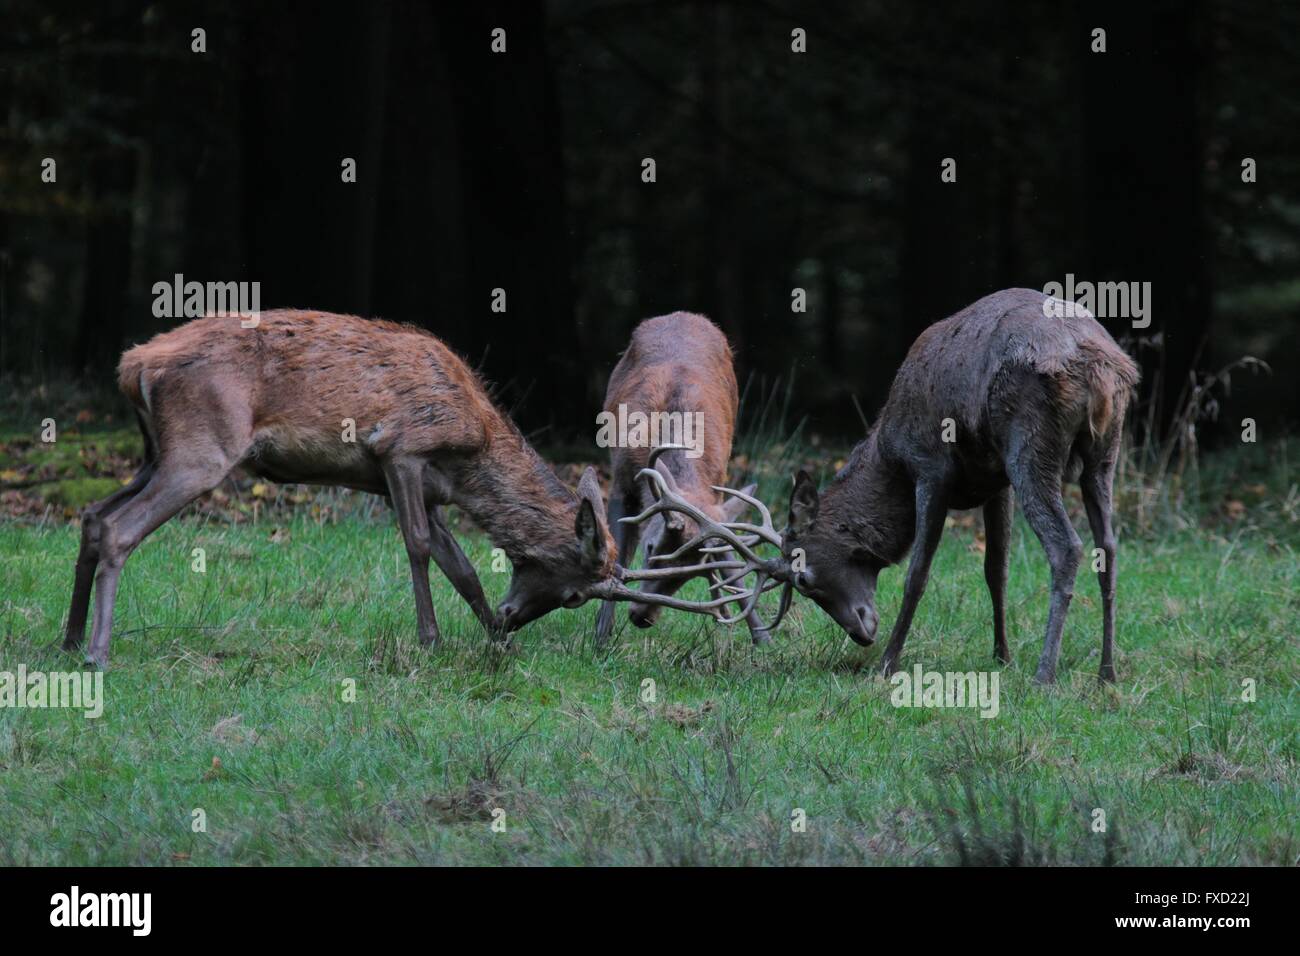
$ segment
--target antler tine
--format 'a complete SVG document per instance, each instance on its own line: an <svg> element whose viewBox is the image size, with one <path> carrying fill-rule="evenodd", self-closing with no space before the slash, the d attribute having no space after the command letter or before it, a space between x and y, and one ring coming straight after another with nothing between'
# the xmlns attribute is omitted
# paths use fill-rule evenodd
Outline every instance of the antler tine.
<svg viewBox="0 0 1300 956"><path fill-rule="evenodd" d="M717 522L686 500L669 489L663 476L654 468L643 468L637 476L646 480L655 499L654 503L638 515L621 519L625 523L640 523L655 514L671 510L683 513L695 520L700 529L699 533L671 554L657 557L661 560L669 560L677 557L713 538L720 538L747 560L761 566L763 561L742 537L726 525Z"/></svg>
<svg viewBox="0 0 1300 956"><path fill-rule="evenodd" d="M769 624L763 626L761 630L772 631L777 629L790 607L792 602L793 588L792 582L786 581L783 588L776 616Z"/></svg>
<svg viewBox="0 0 1300 956"><path fill-rule="evenodd" d="M724 554L734 550L730 544L724 544L720 545L712 545L699 548L702 553L711 555ZM760 542L756 536L749 536L740 539L747 545L752 546ZM704 537L714 537L710 535Z"/></svg>
<svg viewBox="0 0 1300 956"><path fill-rule="evenodd" d="M760 580L753 589L746 589L742 594L733 596L729 600L737 603L743 601L742 609L734 616L726 618L719 618L720 623L731 624L738 623L746 619L755 609L762 594L781 586L782 582L771 578L759 571Z"/></svg>
<svg viewBox="0 0 1300 956"><path fill-rule="evenodd" d="M689 446L678 444L663 444L655 447L650 453L648 461L648 467L652 469L656 467L656 462L661 455L669 451L678 450L686 451L691 450Z"/></svg>
<svg viewBox="0 0 1300 956"><path fill-rule="evenodd" d="M717 593L729 593L735 596L738 602L746 600L750 592L746 588L733 584L738 580L742 580L752 569L743 562L720 560L712 556L708 556L703 560L712 567L709 573L710 583L708 588L711 595ZM728 577L724 573L725 569L740 563L742 569ZM721 623L725 623L725 613L718 609L713 616Z"/></svg>
<svg viewBox="0 0 1300 956"><path fill-rule="evenodd" d="M722 577L722 571L717 568L715 563L711 557L707 556L702 559L702 564L709 567L707 575L712 582ZM726 613L721 608L713 610L712 615L720 624ZM712 588L710 588L710 596L712 596ZM743 568L740 573L745 574Z"/></svg>
<svg viewBox="0 0 1300 956"><path fill-rule="evenodd" d="M651 556L648 560L652 562L662 562L674 560L716 536L708 532L700 532L671 553ZM640 514L619 519L623 523L639 523L658 513L681 510L675 503L678 499L673 495L673 502L658 501ZM730 552L736 550L730 546L715 548L699 548L705 554ZM709 520L701 514L701 520ZM690 505L683 501L683 505Z"/></svg>
<svg viewBox="0 0 1300 956"><path fill-rule="evenodd" d="M652 569L623 569L623 580L651 580L684 577L707 572L716 569L730 570L741 569L741 578L750 571L750 566L744 562L739 560L717 562L709 561L693 565L681 567Z"/></svg>
<svg viewBox="0 0 1300 956"><path fill-rule="evenodd" d="M793 586L789 581L782 584L779 580L773 579L764 582L760 588L746 592L747 603L739 614L729 619L718 618L722 623L733 624L746 619L756 608L759 596L779 586L783 588L776 616L769 624L761 624L757 630L770 631L776 630L791 606L792 600Z"/></svg>
<svg viewBox="0 0 1300 956"><path fill-rule="evenodd" d="M650 592L644 592L629 588L618 581L606 581L594 588L590 596L606 600L632 601L640 603L659 605L685 611L710 613L714 610L735 603L741 598L737 595L730 595L699 602L695 602ZM746 590L745 597L749 598L752 592ZM771 586L776 586L778 582L770 582ZM771 589L765 586L764 590Z"/></svg>
<svg viewBox="0 0 1300 956"><path fill-rule="evenodd" d="M675 560L693 549L698 547L701 552L707 555L735 550L729 546L713 548L702 547L705 542L716 536L707 532L701 531L674 551L666 554L652 556L648 561L655 562L662 562Z"/></svg>
<svg viewBox="0 0 1300 956"><path fill-rule="evenodd" d="M734 585L738 580L742 580L752 569L746 564L742 570L726 578L720 578L708 588L712 591ZM720 568L736 562L719 562Z"/></svg>
<svg viewBox="0 0 1300 956"><path fill-rule="evenodd" d="M754 507L759 511L762 521L762 526L741 522L727 522L726 527L758 536L765 541L780 548L783 543L781 535L774 527L771 514L764 502L757 498L739 490L721 486L711 486L715 492L736 498Z"/></svg>

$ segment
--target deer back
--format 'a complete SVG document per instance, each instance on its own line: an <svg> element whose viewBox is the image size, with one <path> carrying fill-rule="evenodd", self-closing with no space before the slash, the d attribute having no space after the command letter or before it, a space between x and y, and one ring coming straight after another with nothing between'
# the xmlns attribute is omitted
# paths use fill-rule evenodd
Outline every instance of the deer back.
<svg viewBox="0 0 1300 956"><path fill-rule="evenodd" d="M895 379L878 425L886 452L905 455L910 446L942 451L944 419L952 419L961 442L978 453L1001 454L1006 436L1000 430L1030 403L1038 407L1045 425L1061 431L1063 440L1084 424L1093 436L1111 432L1121 421L1130 393L1139 378L1135 364L1095 319L1082 309L1063 317L1046 315L1043 306L1046 296L1030 289L1011 289L989 295L951 317L929 327L914 343Z"/></svg>
<svg viewBox="0 0 1300 956"><path fill-rule="evenodd" d="M677 451L664 457L682 489L699 506L713 506L718 498L710 486L725 483L739 401L731 349L724 334L707 318L693 313L678 312L643 321L635 330L628 348L611 374L604 406L605 412L618 416L622 405L626 412L698 414L702 423L702 455L696 459ZM636 474L647 465L651 447L615 447L610 450L615 489L626 494L636 486Z"/></svg>

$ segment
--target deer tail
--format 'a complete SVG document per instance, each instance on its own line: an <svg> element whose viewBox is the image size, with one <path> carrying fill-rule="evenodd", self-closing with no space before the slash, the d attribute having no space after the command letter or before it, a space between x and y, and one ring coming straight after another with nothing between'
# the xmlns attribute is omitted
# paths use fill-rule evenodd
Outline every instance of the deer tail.
<svg viewBox="0 0 1300 956"><path fill-rule="evenodd" d="M144 379L148 371L141 348L137 347L129 350L123 354L118 367L118 384L120 390L133 406L138 424L144 440L144 451L146 463L153 461L157 458L158 447L152 420L152 411L149 393L149 383Z"/></svg>
<svg viewBox="0 0 1300 956"><path fill-rule="evenodd" d="M1139 381L1139 369L1127 354L1116 348L1097 355L1087 364L1088 408L1088 424L1091 437L1096 440L1111 433L1117 426L1121 426L1131 398Z"/></svg>
<svg viewBox="0 0 1300 956"><path fill-rule="evenodd" d="M146 368L139 348L132 348L123 354L118 367L118 384L120 390L136 409L149 409L141 377Z"/></svg>

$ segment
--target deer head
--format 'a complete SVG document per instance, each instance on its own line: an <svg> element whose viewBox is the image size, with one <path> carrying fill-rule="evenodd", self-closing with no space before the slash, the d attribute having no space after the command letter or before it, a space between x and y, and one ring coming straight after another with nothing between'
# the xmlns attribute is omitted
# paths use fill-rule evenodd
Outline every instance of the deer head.
<svg viewBox="0 0 1300 956"><path fill-rule="evenodd" d="M574 513L572 538L531 547L513 559L513 575L508 592L497 611L501 627L508 633L559 607L576 608L599 594L601 586L617 580L614 542L604 519L605 510L595 469L587 467L577 487L577 507Z"/></svg>
<svg viewBox="0 0 1300 956"><path fill-rule="evenodd" d="M826 521L819 523L820 495L812 478L801 468L795 478L790 500L790 519L781 539L783 571L797 590L814 601L858 644L869 647L874 641L879 620L874 605L877 576L885 565L848 535L839 532Z"/></svg>

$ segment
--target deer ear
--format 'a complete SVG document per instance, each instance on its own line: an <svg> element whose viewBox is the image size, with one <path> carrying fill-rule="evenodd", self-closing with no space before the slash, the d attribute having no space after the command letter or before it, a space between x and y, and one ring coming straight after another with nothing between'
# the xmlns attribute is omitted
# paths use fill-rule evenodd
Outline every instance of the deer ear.
<svg viewBox="0 0 1300 956"><path fill-rule="evenodd" d="M595 468L589 467L584 471L577 488L579 506L575 521L575 534L581 548L585 560L596 566L602 565L606 555L606 532L603 515L604 505Z"/></svg>
<svg viewBox="0 0 1300 956"><path fill-rule="evenodd" d="M575 522L575 533L584 561L594 567L599 567L603 562L606 554L604 525L590 500L584 497L580 502Z"/></svg>
<svg viewBox="0 0 1300 956"><path fill-rule="evenodd" d="M673 533L683 533L685 529L685 520L679 512L673 511L664 511L663 516L666 531ZM655 468L663 478L669 491L680 495L680 491L674 477L662 457L655 464Z"/></svg>
<svg viewBox="0 0 1300 956"><path fill-rule="evenodd" d="M737 521L750 506L747 502L735 497L728 497L722 507L724 521L731 522ZM757 484L751 484L739 490L746 495L753 496L757 489Z"/></svg>
<svg viewBox="0 0 1300 956"><path fill-rule="evenodd" d="M806 533L813 525L818 514L819 498L815 483L808 473L801 469L796 475L790 501L790 515L789 524L790 530L796 534Z"/></svg>
<svg viewBox="0 0 1300 956"><path fill-rule="evenodd" d="M600 488L599 481L596 471L593 467L589 466L584 470L577 487L577 496L582 500L587 500L591 502L597 514L603 513L604 509L603 497Z"/></svg>

